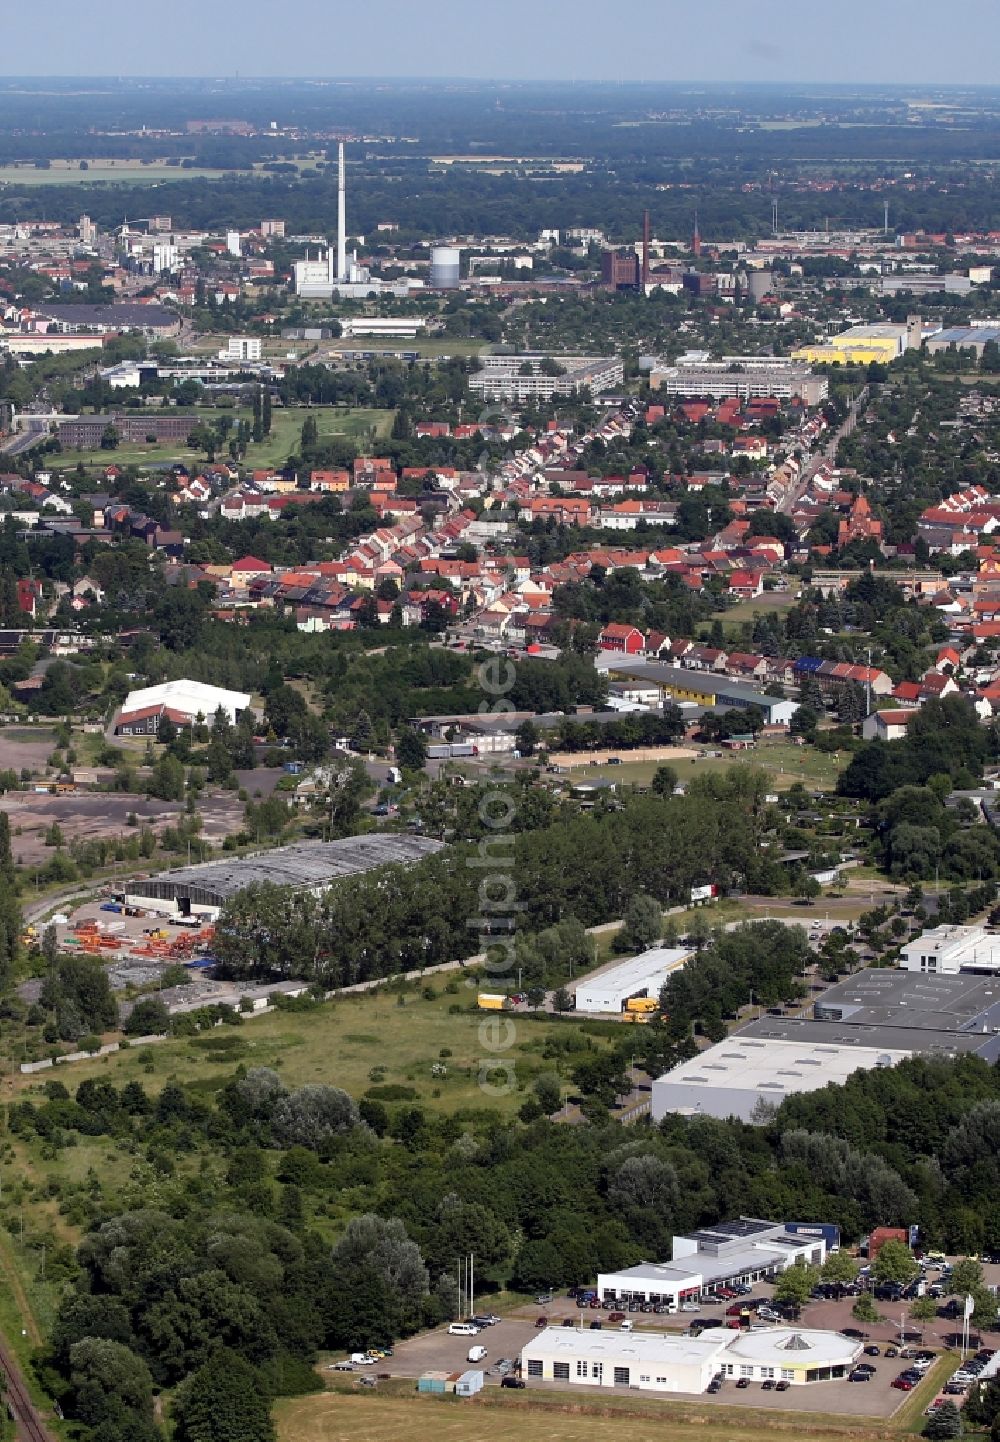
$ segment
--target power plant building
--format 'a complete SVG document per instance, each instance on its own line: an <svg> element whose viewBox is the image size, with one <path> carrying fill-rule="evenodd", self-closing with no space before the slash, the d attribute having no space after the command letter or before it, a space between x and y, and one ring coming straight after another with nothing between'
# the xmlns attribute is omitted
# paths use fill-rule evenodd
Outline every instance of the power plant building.
<svg viewBox="0 0 1000 1442"><path fill-rule="evenodd" d="M303 299L332 300L335 294L345 299L366 299L372 294L390 293L398 298L405 298L416 285L413 281L404 279L388 285L370 275L370 271L359 263L355 253L348 259L346 239L346 176L344 143L340 141L338 149L338 203L336 248L329 246L324 256L321 251L314 259L307 256L293 264L293 286L295 294Z"/></svg>

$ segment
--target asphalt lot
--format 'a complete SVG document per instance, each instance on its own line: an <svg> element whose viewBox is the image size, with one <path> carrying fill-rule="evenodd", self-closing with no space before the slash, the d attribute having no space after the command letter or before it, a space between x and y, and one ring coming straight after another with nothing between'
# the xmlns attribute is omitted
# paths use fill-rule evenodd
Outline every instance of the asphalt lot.
<svg viewBox="0 0 1000 1442"><path fill-rule="evenodd" d="M429 1370L459 1372L468 1368L467 1354L470 1347L479 1344L489 1348L484 1365L487 1384L499 1385L500 1375L494 1368L502 1356L515 1361L536 1330L535 1321L543 1315L556 1326L566 1317L585 1326L600 1319L606 1331L617 1330L607 1322L607 1312L597 1309L578 1309L572 1300L562 1296L545 1306L525 1305L475 1337L450 1336L445 1327L397 1343L392 1357L371 1368L356 1368L357 1373L387 1373L393 1377L416 1379ZM755 1381L746 1389L737 1388L734 1381L727 1381L718 1395L670 1393L670 1399L695 1400L705 1405L750 1407L769 1410L825 1412L831 1415L888 1418L911 1396L890 1386L906 1362L881 1358L864 1358L876 1367L871 1382L854 1384L845 1379L794 1387L785 1392L764 1389ZM631 1313L635 1331L683 1332L694 1320L725 1320L725 1306L703 1305L699 1313L660 1314ZM812 1302L801 1312L801 1326L836 1329L862 1326L851 1317L852 1297L836 1302ZM879 1345L898 1341L899 1318L864 1328ZM954 1324L939 1318L937 1324L924 1325L924 1346L940 1348ZM526 1388L566 1393L566 1384L528 1380ZM939 1387L957 1364L939 1364ZM763 1285L754 1288L753 1297L768 1298L773 1289Z"/></svg>
<svg viewBox="0 0 1000 1442"><path fill-rule="evenodd" d="M417 1378L427 1371L461 1372L473 1366L482 1366L487 1373L487 1382L500 1382L495 1368L497 1361L504 1357L516 1362L522 1349L535 1333L534 1322L526 1317L510 1317L473 1337L449 1335L446 1326L395 1344L393 1356L378 1363L377 1367L355 1369L360 1373L387 1372L394 1377ZM468 1350L475 1345L487 1346L488 1356L482 1364L472 1364L467 1361Z"/></svg>

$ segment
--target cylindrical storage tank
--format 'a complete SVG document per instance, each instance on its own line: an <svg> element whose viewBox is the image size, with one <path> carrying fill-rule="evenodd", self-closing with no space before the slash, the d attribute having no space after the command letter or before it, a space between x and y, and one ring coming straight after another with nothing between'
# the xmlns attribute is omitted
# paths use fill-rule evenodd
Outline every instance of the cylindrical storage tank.
<svg viewBox="0 0 1000 1442"><path fill-rule="evenodd" d="M442 289L457 288L459 284L461 252L457 247L435 247L431 249L430 264L430 287Z"/></svg>

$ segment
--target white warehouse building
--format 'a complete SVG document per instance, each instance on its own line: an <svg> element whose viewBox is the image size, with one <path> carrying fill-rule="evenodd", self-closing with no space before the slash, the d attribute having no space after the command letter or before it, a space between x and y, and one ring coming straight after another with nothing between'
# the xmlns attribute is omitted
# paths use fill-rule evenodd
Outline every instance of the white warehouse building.
<svg viewBox="0 0 1000 1442"><path fill-rule="evenodd" d="M865 1046L861 1037L851 1038L848 1045L810 1038L807 1032L800 1041L749 1034L746 1030L712 1046L658 1078L652 1084L652 1119L657 1122L670 1113L711 1116L722 1119L733 1117L750 1123L757 1119L762 1102L776 1107L789 1096L844 1082L858 1070L894 1065L912 1054L911 1049L888 1048L875 1043Z"/></svg>
<svg viewBox="0 0 1000 1442"><path fill-rule="evenodd" d="M684 966L692 953L690 949L656 947L582 980L576 988L575 1007L578 1012L619 1014L624 1011L627 1001L633 998L644 997L657 998L660 990L670 973Z"/></svg>

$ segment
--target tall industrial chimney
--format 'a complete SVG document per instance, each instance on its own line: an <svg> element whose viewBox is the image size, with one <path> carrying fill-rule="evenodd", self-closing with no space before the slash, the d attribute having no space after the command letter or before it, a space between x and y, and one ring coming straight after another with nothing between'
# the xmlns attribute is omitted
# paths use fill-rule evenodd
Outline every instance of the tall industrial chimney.
<svg viewBox="0 0 1000 1442"><path fill-rule="evenodd" d="M644 292L648 289L650 278L650 215L649 210L645 208L643 218L642 263L641 281Z"/></svg>
<svg viewBox="0 0 1000 1442"><path fill-rule="evenodd" d="M344 144L342 140L339 144L338 161L338 221L337 244L337 280L343 281L347 279L346 238L346 188Z"/></svg>

